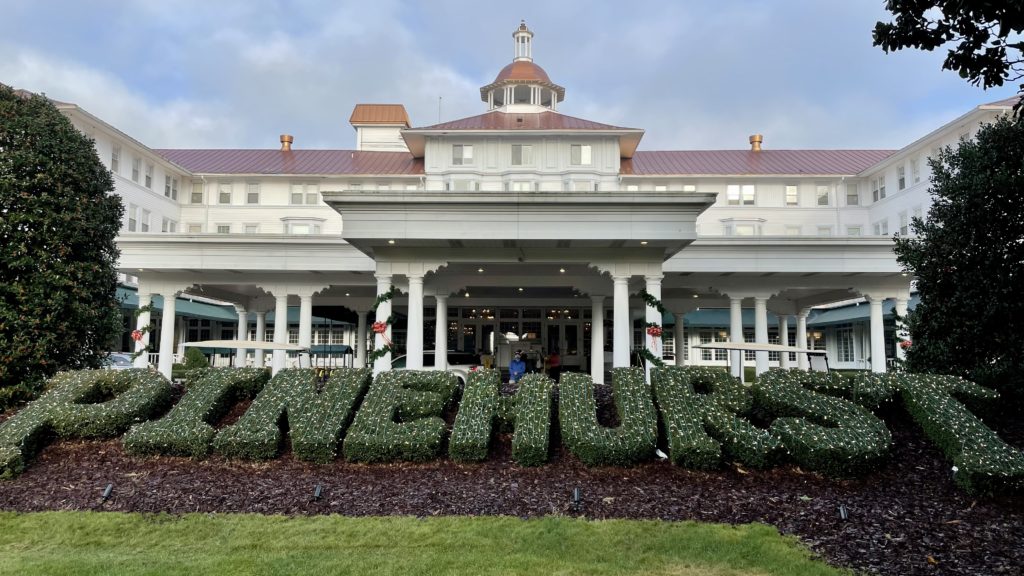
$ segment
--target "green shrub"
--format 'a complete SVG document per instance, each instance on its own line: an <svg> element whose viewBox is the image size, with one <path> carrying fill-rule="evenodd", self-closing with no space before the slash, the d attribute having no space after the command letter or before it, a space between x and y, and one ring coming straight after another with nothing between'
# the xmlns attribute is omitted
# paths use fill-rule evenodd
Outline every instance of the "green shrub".
<svg viewBox="0 0 1024 576"><path fill-rule="evenodd" d="M199 348L192 347L186 348L184 355L184 369L188 371L200 369L209 368L210 364L206 357Z"/></svg>
<svg viewBox="0 0 1024 576"><path fill-rule="evenodd" d="M867 371L841 372L833 371L828 373L803 371L794 369L787 372L788 377L797 381L805 388L831 396L843 398L871 410L875 410L893 400L898 392L900 374L895 372L875 373Z"/></svg>
<svg viewBox="0 0 1024 576"><path fill-rule="evenodd" d="M168 414L159 420L142 423L132 427L122 439L126 452L137 455L168 455L200 458L208 455L216 432L213 425L242 398L251 398L263 388L269 378L267 372L259 368L215 368L189 373L194 377L188 381L187 392Z"/></svg>
<svg viewBox="0 0 1024 576"><path fill-rule="evenodd" d="M113 437L125 431L131 424L149 419L163 412L171 403L172 392L169 382L156 372L140 369L122 370L86 370L58 373L47 384L48 392L21 411L0 425L0 477L12 477L23 471L29 459L42 449L50 437L71 438L100 438Z"/></svg>
<svg viewBox="0 0 1024 576"><path fill-rule="evenodd" d="M343 444L345 459L364 462L377 462L401 460L425 461L440 456L447 426L441 416L445 407L452 399L457 389L457 379L452 373L443 371L396 370L381 373L374 380Z"/></svg>
<svg viewBox="0 0 1024 576"><path fill-rule="evenodd" d="M267 383L246 412L236 423L220 431L213 440L214 451L231 458L268 459L277 457L284 439L282 428L287 426L294 454L299 459L323 463L329 462L336 456L338 445L352 419L355 408L369 385L370 371L366 369L339 368L333 370L330 378L320 392L317 372L313 369L283 369Z"/></svg>
<svg viewBox="0 0 1024 576"><path fill-rule="evenodd" d="M891 435L882 421L866 409L843 399L822 394L805 388L801 383L802 373L795 371L770 370L759 377L753 388L756 405L777 418L770 427L771 434L779 439L790 456L803 467L833 475L846 475L867 471L887 456L891 445Z"/></svg>
<svg viewBox="0 0 1024 576"><path fill-rule="evenodd" d="M978 400L995 400L997 392L956 377L921 374L903 375L900 387L901 397L908 412L929 438L953 463L955 470L954 481L968 492L974 494L1019 494L1024 487L1024 454L1007 444L953 395Z"/></svg>
<svg viewBox="0 0 1024 576"><path fill-rule="evenodd" d="M539 466L547 463L549 455L551 420L553 399L552 395L553 381L541 374L529 374L519 381L519 386L514 401L505 405L514 408L515 421L512 443L512 456L514 461L523 466Z"/></svg>
<svg viewBox="0 0 1024 576"><path fill-rule="evenodd" d="M645 380L643 369L637 368L613 368L612 381L615 397L615 404L621 425L614 429L601 426L597 420L594 384L589 375L578 373L566 373L561 376L559 387L559 418L563 441L566 447L587 466L608 465L631 465L651 457L657 445L657 421L650 389Z"/></svg>
<svg viewBox="0 0 1024 576"><path fill-rule="evenodd" d="M495 370L478 370L469 374L461 400L449 443L449 456L455 461L482 461L487 457L496 422L500 390L500 373Z"/></svg>
<svg viewBox="0 0 1024 576"><path fill-rule="evenodd" d="M750 392L738 380L722 370L699 367L663 367L652 369L652 382L656 400L661 413L667 438L670 458L675 465L700 469L711 469L720 466L723 450L730 457L750 466L764 468L775 463L782 449L781 444L770 433L737 416L750 410L753 402Z"/></svg>

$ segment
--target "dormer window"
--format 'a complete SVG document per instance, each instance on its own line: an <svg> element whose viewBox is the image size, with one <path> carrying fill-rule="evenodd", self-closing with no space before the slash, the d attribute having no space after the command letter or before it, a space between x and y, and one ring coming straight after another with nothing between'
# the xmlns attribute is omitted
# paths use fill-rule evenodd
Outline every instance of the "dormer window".
<svg viewBox="0 0 1024 576"><path fill-rule="evenodd" d="M574 166L590 166L592 163L592 147L589 145L583 145L575 144L570 146L570 164Z"/></svg>
<svg viewBox="0 0 1024 576"><path fill-rule="evenodd" d="M511 145L511 165L516 166L529 166L533 164L532 153L532 145Z"/></svg>

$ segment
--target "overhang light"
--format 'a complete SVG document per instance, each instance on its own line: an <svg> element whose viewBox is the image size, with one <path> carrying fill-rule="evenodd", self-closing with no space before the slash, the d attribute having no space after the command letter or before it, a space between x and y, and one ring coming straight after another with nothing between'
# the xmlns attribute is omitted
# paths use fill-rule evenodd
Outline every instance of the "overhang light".
<svg viewBox="0 0 1024 576"><path fill-rule="evenodd" d="M559 271L560 273L564 273L567 271L563 268L560 268Z"/></svg>
<svg viewBox="0 0 1024 576"><path fill-rule="evenodd" d="M524 290L524 288L520 287L518 288L518 292L523 292Z"/></svg>
<svg viewBox="0 0 1024 576"><path fill-rule="evenodd" d="M478 268L477 272L479 273L483 273L484 271L484 269L482 268Z"/></svg>
<svg viewBox="0 0 1024 576"><path fill-rule="evenodd" d="M646 241L640 241L640 244L643 245L647 245L648 243L648 241L644 240Z"/></svg>
<svg viewBox="0 0 1024 576"><path fill-rule="evenodd" d="M393 239L389 239L388 242L389 245L393 245L397 242Z"/></svg>

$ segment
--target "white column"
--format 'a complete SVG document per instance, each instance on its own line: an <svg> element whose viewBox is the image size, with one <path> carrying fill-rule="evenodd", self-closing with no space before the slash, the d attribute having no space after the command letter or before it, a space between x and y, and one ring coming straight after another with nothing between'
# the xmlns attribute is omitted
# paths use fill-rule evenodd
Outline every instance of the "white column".
<svg viewBox="0 0 1024 576"><path fill-rule="evenodd" d="M434 368L437 370L447 370L447 328L448 324L447 299L447 295L435 295L436 302L435 325L435 363Z"/></svg>
<svg viewBox="0 0 1024 576"><path fill-rule="evenodd" d="M789 346L788 333L788 315L779 314L778 319L778 324L780 339L780 344L784 346ZM791 367L789 353L780 353L780 368L784 369L788 369Z"/></svg>
<svg viewBox="0 0 1024 576"><path fill-rule="evenodd" d="M743 333L742 303L742 298L730 297L730 342L735 343L740 343L744 342ZM730 351L731 359L731 372L733 376L739 378L742 382L744 377L743 365L744 353L738 350Z"/></svg>
<svg viewBox="0 0 1024 576"><path fill-rule="evenodd" d="M361 310L357 312L358 319L357 324L357 329L355 337L355 347L356 351L355 364L356 368L363 368L366 366L367 348L367 340L368 326L367 317L369 312L365 310Z"/></svg>
<svg viewBox="0 0 1024 576"><path fill-rule="evenodd" d="M755 297L755 342L759 344L768 344L767 307L767 298L761 297ZM756 374L759 375L769 370L768 351L755 351L756 363Z"/></svg>
<svg viewBox="0 0 1024 576"><path fill-rule="evenodd" d="M870 330L871 352L871 368L872 372L881 373L886 371L884 333L882 308L883 298L873 297L869 296L868 298L870 309Z"/></svg>
<svg viewBox="0 0 1024 576"><path fill-rule="evenodd" d="M895 301L895 311L900 320L896 325L896 335L897 339L896 346L896 357L902 361L906 359L906 350L899 345L903 339L909 339L909 334L906 327L906 320L908 312L908 299L904 298L897 298Z"/></svg>
<svg viewBox="0 0 1024 576"><path fill-rule="evenodd" d="M136 329L143 333L142 338L135 342L135 353L139 355L133 361L134 367L139 368L147 368L149 365L149 354L147 350L150 340L150 332L144 331L151 321L151 313L148 311L143 311L138 313ZM138 292L138 304L140 309L150 306L151 302L151 294L142 292Z"/></svg>
<svg viewBox="0 0 1024 576"><path fill-rule="evenodd" d="M312 346L312 293L306 293L300 294L299 338L299 345L308 348ZM311 352L305 351L299 354L300 368L309 368L311 365Z"/></svg>
<svg viewBox="0 0 1024 576"><path fill-rule="evenodd" d="M267 311L256 311L256 327L255 340L258 342L265 342L266 318ZM254 366L260 368L265 367L264 352L262 349L254 349Z"/></svg>
<svg viewBox="0 0 1024 576"><path fill-rule="evenodd" d="M591 330L591 363L590 368L592 379L595 383L603 383L604 371L604 302L605 296L601 295L592 295Z"/></svg>
<svg viewBox="0 0 1024 576"><path fill-rule="evenodd" d="M236 333L236 340L243 341L248 339L248 311L243 307L235 305L235 309L238 315L238 323ZM236 351L235 367L245 367L247 364L247 359L248 349L240 347Z"/></svg>
<svg viewBox="0 0 1024 576"><path fill-rule="evenodd" d="M632 325L629 310L629 276L613 276L614 289L613 294L613 367L630 367L630 338L632 330Z"/></svg>
<svg viewBox="0 0 1024 576"><path fill-rule="evenodd" d="M175 330L175 325L176 303L177 292L170 291L163 294L163 305L161 325L161 334L159 350L158 371L170 380L172 374L173 360L173 349Z"/></svg>
<svg viewBox="0 0 1024 576"><path fill-rule="evenodd" d="M386 322L390 316L392 311L392 302L389 300L381 303L376 310L375 322ZM391 354L388 353L377 358L374 362L373 371L374 375L390 369L391 359ZM377 275L377 295L380 296L390 291L392 284L392 277L389 275ZM391 326L389 325L386 330L385 334L375 334L374 349L377 350L385 346L385 341L391 341Z"/></svg>
<svg viewBox="0 0 1024 576"><path fill-rule="evenodd" d="M288 294L286 293L275 294L274 344L284 344L288 343ZM281 370L285 367L287 353L283 350L274 350L272 360L272 375L276 375Z"/></svg>
<svg viewBox="0 0 1024 576"><path fill-rule="evenodd" d="M642 332L646 348L654 357L659 359L663 357L664 343L662 339L654 338L646 334L646 326ZM662 276L645 276L645 288L648 294L661 301L661 288ZM656 308L645 303L645 319L646 323L655 323L662 327L663 319L661 312ZM649 362L645 364L645 372L648 382L650 381L650 371L653 364Z"/></svg>
<svg viewBox="0 0 1024 576"><path fill-rule="evenodd" d="M807 335L807 320L809 313L809 309L801 309L797 316L797 325L795 346L802 349L808 348ZM807 355L803 353L797 354L797 368L801 370L806 370L809 368Z"/></svg>
<svg viewBox="0 0 1024 576"><path fill-rule="evenodd" d="M408 303L406 349L407 353L406 366L411 369L419 369L423 367L424 318L423 311L423 275L409 274L407 278L408 282Z"/></svg>
<svg viewBox="0 0 1024 576"><path fill-rule="evenodd" d="M676 366L685 366L685 356L687 345L685 338L685 329L684 320L685 312L678 311L674 313L674 351L676 360L675 363Z"/></svg>

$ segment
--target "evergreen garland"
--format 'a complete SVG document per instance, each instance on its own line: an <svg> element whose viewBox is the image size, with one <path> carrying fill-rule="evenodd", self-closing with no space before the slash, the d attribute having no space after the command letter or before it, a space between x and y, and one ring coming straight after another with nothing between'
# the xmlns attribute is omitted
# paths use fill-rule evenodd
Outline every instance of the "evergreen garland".
<svg viewBox="0 0 1024 576"><path fill-rule="evenodd" d="M394 323L395 316L392 313L384 322L374 322L373 329L375 334L379 333L384 337L385 343L384 345L371 351L367 361L372 363L390 353L394 351L394 346L384 335L384 331L377 332L377 327L382 325L385 329ZM382 293L377 296L370 311L375 313L379 306L385 302L391 301L398 292L394 286L391 286L388 291Z"/></svg>
<svg viewBox="0 0 1024 576"><path fill-rule="evenodd" d="M643 299L647 306L655 309L663 316L667 311L661 301L645 290L641 289L638 295ZM646 346L641 349L640 354L646 361L655 366L662 367L666 366L663 360L654 354ZM647 334L654 338L661 338L662 327L659 323L647 322L645 324Z"/></svg>

